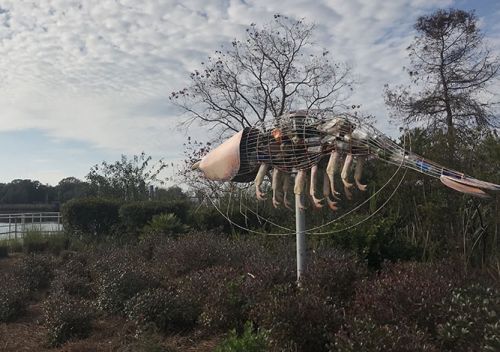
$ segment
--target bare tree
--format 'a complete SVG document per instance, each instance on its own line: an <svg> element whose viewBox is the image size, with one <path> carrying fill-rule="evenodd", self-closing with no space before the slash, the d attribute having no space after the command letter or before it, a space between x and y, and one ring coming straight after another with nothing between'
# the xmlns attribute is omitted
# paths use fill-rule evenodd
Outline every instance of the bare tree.
<svg viewBox="0 0 500 352"><path fill-rule="evenodd" d="M215 55L202 64L203 70L196 70L190 75L191 83L188 87L172 93L170 99L188 113L187 125L197 121L222 135L228 132L236 131L259 122L265 122L269 117L278 116L287 110L296 109L314 109L319 108L332 109L343 102L352 85L352 81L349 76L350 68L346 65L332 62L327 50L318 51L312 40L314 25L307 24L300 20L295 20L276 14L272 23L261 28L252 23L246 32L246 37L242 40L234 40L230 48L224 51L216 51Z"/></svg>
<svg viewBox="0 0 500 352"><path fill-rule="evenodd" d="M477 18L474 13L455 9L436 11L430 15L419 17L415 25L418 34L409 48L410 66L407 71L417 91L402 87L391 90L387 85L386 92L386 102L393 111L393 115L407 123L425 123L427 128L445 133L450 152L454 150L457 133L462 137L473 127L486 128L499 127L499 119L494 110L496 104L490 100L494 97L487 88L499 74L499 61L485 45L482 34L477 25Z"/></svg>

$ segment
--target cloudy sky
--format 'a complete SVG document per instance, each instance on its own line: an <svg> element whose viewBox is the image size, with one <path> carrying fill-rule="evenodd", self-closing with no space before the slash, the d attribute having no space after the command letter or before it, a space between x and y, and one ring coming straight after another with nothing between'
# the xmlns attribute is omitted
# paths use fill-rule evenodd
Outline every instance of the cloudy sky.
<svg viewBox="0 0 500 352"><path fill-rule="evenodd" d="M377 125L389 133L382 94L383 84L407 83L402 67L407 63L406 48L414 35L412 26L416 18L437 8L455 7L468 10L475 9L484 33L496 51L500 50L500 2L496 0L302 0L281 1L262 0L0 0L0 182L8 182L17 178L37 179L44 183L56 184L66 176L84 177L92 165L104 160L111 161L118 160L121 154L133 155L145 150L147 154L176 163L183 157L182 147L187 134L176 127L182 116L168 101L169 94L186 86L190 72L222 44L243 36L245 28L251 23L264 24L272 20L273 14L279 13L317 24L315 41L331 52L336 60L349 62L359 83L352 98L353 102L362 104L362 110L377 116ZM198 130L191 133L202 135Z"/></svg>

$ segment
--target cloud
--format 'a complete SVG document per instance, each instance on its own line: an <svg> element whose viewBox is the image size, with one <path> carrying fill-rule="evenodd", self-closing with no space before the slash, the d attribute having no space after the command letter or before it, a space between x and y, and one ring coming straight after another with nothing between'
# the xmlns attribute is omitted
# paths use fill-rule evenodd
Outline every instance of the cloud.
<svg viewBox="0 0 500 352"><path fill-rule="evenodd" d="M43 0L35 1L3 0L0 7L0 131L40 129L52 137L86 142L96 148L127 153L135 153L145 150L172 160L182 158L182 144L186 137L175 128L180 118L179 113L168 101L168 94L188 84L188 73L222 44L227 44L235 37L242 37L246 26L253 22L260 24L270 21L275 12L316 23L316 42L330 51L336 60L349 62L360 84L351 99L353 103L362 104L364 110L379 117L379 127L389 130L385 119L386 113L381 93L384 83L400 83L406 81L401 68L406 62L406 47L413 37L412 26L417 16L437 7L447 7L454 4L451 0L410 0L392 1L350 0L286 1L252 0L147 0L139 2L134 0ZM202 136L203 131L193 129L192 134Z"/></svg>

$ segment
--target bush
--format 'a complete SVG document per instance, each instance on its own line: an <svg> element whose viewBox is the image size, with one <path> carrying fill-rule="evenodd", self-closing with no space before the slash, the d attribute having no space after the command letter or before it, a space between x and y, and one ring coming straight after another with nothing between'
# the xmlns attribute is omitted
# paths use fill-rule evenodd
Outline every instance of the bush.
<svg viewBox="0 0 500 352"><path fill-rule="evenodd" d="M362 278L366 277L367 273L365 267L361 267L354 256L334 250L329 249L318 251L311 255L311 259L303 278L303 285L318 291L322 291L325 297L330 297L335 304L345 306L354 296L356 282Z"/></svg>
<svg viewBox="0 0 500 352"><path fill-rule="evenodd" d="M370 317L379 325L396 325L404 321L411 325L415 324L422 330L434 335L437 324L441 323L445 317L444 312L441 311L443 299L449 296L452 287L460 287L462 280L460 273L456 269L456 264L444 262L439 264L423 263L400 263L386 266L378 277L359 283L353 305L354 313L359 317Z"/></svg>
<svg viewBox="0 0 500 352"><path fill-rule="evenodd" d="M69 258L68 257L59 270L58 269L52 284L56 291L63 292L71 296L85 298L89 298L93 296L91 273L88 267L88 262L86 256L82 254L75 254Z"/></svg>
<svg viewBox="0 0 500 352"><path fill-rule="evenodd" d="M239 337L235 330L231 330L228 337L220 344L216 348L213 352L264 352L268 351L267 334L261 331L254 331L252 324L250 322L246 322L243 332Z"/></svg>
<svg viewBox="0 0 500 352"><path fill-rule="evenodd" d="M444 349L451 351L470 351L474 350L489 351L500 351L500 292L492 288L488 288L478 285L474 285L465 289L455 289L450 298L443 302L445 314L447 315L446 321L438 326L438 338Z"/></svg>
<svg viewBox="0 0 500 352"><path fill-rule="evenodd" d="M97 296L96 303L98 308L104 311L115 313L123 313L124 305L127 301L138 293L149 288L157 287L158 283L147 269L144 261L125 250L117 250L107 253L103 251L104 258L96 264L95 270L98 274L96 292Z"/></svg>
<svg viewBox="0 0 500 352"><path fill-rule="evenodd" d="M0 277L2 281L2 285L0 285L0 322L8 322L14 320L23 314L27 306L28 294L28 289L23 282L12 276Z"/></svg>
<svg viewBox="0 0 500 352"><path fill-rule="evenodd" d="M295 243L291 247L289 242L282 242L281 239L267 244L265 248L254 241L238 241L234 254L240 261L242 265L240 270L253 280L245 282L254 286L252 291L255 298L259 291L263 294L276 285L295 283L296 279L296 262ZM277 248L272 248L273 245L277 245ZM236 264L235 267L240 268Z"/></svg>
<svg viewBox="0 0 500 352"><path fill-rule="evenodd" d="M225 233L231 233L231 226L228 222L219 212L219 211L212 206L203 206L190 209L189 216L189 224L197 230L204 231L217 230L221 230Z"/></svg>
<svg viewBox="0 0 500 352"><path fill-rule="evenodd" d="M379 269L382 263L387 260L393 261L417 259L421 257L421 250L417 247L405 240L398 232L399 225L397 220L392 218L382 218L377 221L370 221L354 227L350 229L349 227L364 219L365 215L361 216L352 216L345 218L342 222L334 224L332 230L338 230L343 228L349 228L348 230L341 231L332 235L327 241L330 242L337 248L355 252L370 268Z"/></svg>
<svg viewBox="0 0 500 352"><path fill-rule="evenodd" d="M28 253L45 252L48 247L48 242L46 237L40 231L36 230L28 230L23 237L23 252Z"/></svg>
<svg viewBox="0 0 500 352"><path fill-rule="evenodd" d="M232 246L232 242L223 236L207 233L197 233L195 234L188 234L177 240L172 240L166 241L157 247L153 256L153 261L160 264L165 275L169 277L175 277L184 275L190 272L200 270L219 265L230 265L236 261L241 262L241 257L236 258ZM164 262L167 257L168 261Z"/></svg>
<svg viewBox="0 0 500 352"><path fill-rule="evenodd" d="M224 266L241 270L245 270L260 279L271 280L274 275L288 275L284 273L293 263L284 253L280 252L276 254L271 252L253 240L244 238L232 238L213 232L206 233L190 233L176 239L168 238L158 239L152 253L152 262L159 264L163 276L173 278L185 275L196 271L218 266ZM269 273L270 267L274 266Z"/></svg>
<svg viewBox="0 0 500 352"><path fill-rule="evenodd" d="M41 289L45 289L49 287L51 279L53 278L54 268L54 264L52 258L41 254L30 254L23 257L18 269L18 275L20 280L22 280L30 291L35 291Z"/></svg>
<svg viewBox="0 0 500 352"><path fill-rule="evenodd" d="M57 255L63 250L67 249L69 244L69 240L66 235L62 233L46 234L44 235L41 231L35 230L29 230L23 237L23 251L26 253L35 253L40 252L49 251L54 254Z"/></svg>
<svg viewBox="0 0 500 352"><path fill-rule="evenodd" d="M6 242L8 246L9 250L9 253L18 253L23 251L23 244L21 239L11 239Z"/></svg>
<svg viewBox="0 0 500 352"><path fill-rule="evenodd" d="M120 352L178 352L185 351L175 347L168 345L164 346L164 339L160 336L156 334L152 333L146 333L137 337L136 341L127 342L127 344L119 349Z"/></svg>
<svg viewBox="0 0 500 352"><path fill-rule="evenodd" d="M68 296L63 293L58 292L54 292L43 304L44 323L48 331L47 335L48 343L52 346L57 346L73 338L85 338L89 336L92 330L92 322L94 314L89 304L84 301L75 299Z"/></svg>
<svg viewBox="0 0 500 352"><path fill-rule="evenodd" d="M211 274L221 278L217 280L212 277L208 277L210 284L210 289L205 293L207 297L200 316L200 320L203 325L214 330L226 330L230 328L242 329L244 322L248 320L248 310L250 305L249 298L245 291L245 280L250 279L248 276L239 274L232 270L227 270L220 268L214 268L205 274Z"/></svg>
<svg viewBox="0 0 500 352"><path fill-rule="evenodd" d="M234 328L241 331L245 322L249 319L249 313L257 303L267 299L267 292L276 285L295 283L295 272L293 260L289 255L288 248L280 246L278 251L274 252L265 249L255 241L243 239L230 241L224 237L216 236L203 241L184 243L189 249L190 256L182 250L172 251L171 261L183 259L176 263L175 268L188 268L187 274L177 279L177 286L184 297L190 297L193 303L199 305L202 311L199 321L207 328L219 332ZM200 258L189 262L189 258L196 255L195 249L201 247ZM197 239L195 235L182 238L174 242L191 241ZM171 245L169 249L176 249L175 245Z"/></svg>
<svg viewBox="0 0 500 352"><path fill-rule="evenodd" d="M136 231L141 229L151 221L154 215L158 215L166 213L174 214L182 223L186 223L189 206L188 202L182 201L163 202L161 201L138 201L136 202L130 202L121 206L119 212L121 220L123 223L129 230Z"/></svg>
<svg viewBox="0 0 500 352"><path fill-rule="evenodd" d="M248 320L249 297L245 291L246 278L237 271L232 268L224 266L216 266L193 272L177 280L178 293L184 297L188 297L190 301L189 306L198 307L200 313L199 322L212 331L226 331L231 328L241 329L245 321Z"/></svg>
<svg viewBox="0 0 500 352"><path fill-rule="evenodd" d="M69 238L66 233L60 232L62 233L54 233L46 235L48 242L48 251L53 254L55 255L59 255L62 251L66 250L69 248L70 242Z"/></svg>
<svg viewBox="0 0 500 352"><path fill-rule="evenodd" d="M147 237L148 236L162 234L177 234L184 233L188 230L188 226L182 224L175 214L169 213L154 215L151 221L144 227L143 231Z"/></svg>
<svg viewBox="0 0 500 352"><path fill-rule="evenodd" d="M428 335L414 327L407 326L403 323L396 325L377 325L372 319L360 320L355 318L333 337L334 342L329 345L329 351L334 352L424 352L439 351L429 340Z"/></svg>
<svg viewBox="0 0 500 352"><path fill-rule="evenodd" d="M97 240L101 236L109 234L113 228L119 223L119 210L120 204L116 201L97 198L86 198L84 199L73 199L64 204L62 208L62 217L65 230L82 238L90 240Z"/></svg>
<svg viewBox="0 0 500 352"><path fill-rule="evenodd" d="M323 297L321 293L310 289L297 289L295 283L283 286L276 286L264 300L254 307L251 313L251 319L259 326L269 331L269 340L271 347L277 350L312 352L326 351L328 340L328 333L335 333L340 328L343 321L343 311L331 303L327 297Z"/></svg>
<svg viewBox="0 0 500 352"><path fill-rule="evenodd" d="M125 306L125 312L128 317L136 326L138 334L151 330L166 333L177 332L193 328L199 315L199 310L173 289L156 288L145 290L139 293L127 302Z"/></svg>

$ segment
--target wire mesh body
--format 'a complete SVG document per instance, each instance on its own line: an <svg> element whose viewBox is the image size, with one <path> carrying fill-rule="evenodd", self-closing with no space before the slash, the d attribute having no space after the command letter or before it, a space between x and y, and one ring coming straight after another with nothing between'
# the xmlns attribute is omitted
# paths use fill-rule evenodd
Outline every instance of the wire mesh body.
<svg viewBox="0 0 500 352"><path fill-rule="evenodd" d="M355 129L361 132L361 126L353 117L349 118L347 116L335 117L331 115L307 113L298 111L280 116L270 123L250 128L246 138L242 138L240 151L242 162L241 174L255 172L255 168L261 163L265 163L286 173L291 173L299 170L308 169L324 160L331 152L335 150L354 155L370 155L372 149L367 140L349 137ZM332 122L334 126L330 129Z"/></svg>
<svg viewBox="0 0 500 352"><path fill-rule="evenodd" d="M500 192L500 185L479 180L460 172L435 163L407 150L368 123L348 114L337 115L330 112L316 110L314 111L297 111L284 114L266 123L246 128L222 144L193 166L202 170L207 178L221 181L244 182L251 182L255 180L257 188L269 170L273 170L273 177L284 184L272 190L280 193L280 187L287 188L289 179L282 180L286 175L295 174L301 177L295 177L295 192L305 189L303 184L310 175L312 188L325 182L316 179L321 173L317 170L326 170L328 181L331 185L332 195L335 196L333 174L340 170L339 164L341 159L345 160L342 169L342 179L347 193L352 185L348 179L351 168L355 165L354 179L359 190L365 190L366 186L361 184L360 180L364 162L370 159L377 159L422 173L441 180L443 184L458 191L481 197L488 197L487 191ZM257 189L257 198L264 199ZM300 172L310 170L307 176ZM314 189L311 194L314 198Z"/></svg>
<svg viewBox="0 0 500 352"><path fill-rule="evenodd" d="M247 173L255 176L259 164L263 163L286 173L293 173L299 170L309 169L314 165L321 165L326 163L331 153L335 151L341 155L350 155L357 157L377 158L396 165L403 163L403 166L436 178L447 177L458 180L472 181L478 186L492 190L500 190L500 186L475 179L460 172L442 166L406 150L371 125L364 123L355 116L346 114L338 115L322 111L298 111L285 114L276 118L272 122L251 128L246 138L242 139L240 150L242 160L241 175Z"/></svg>

